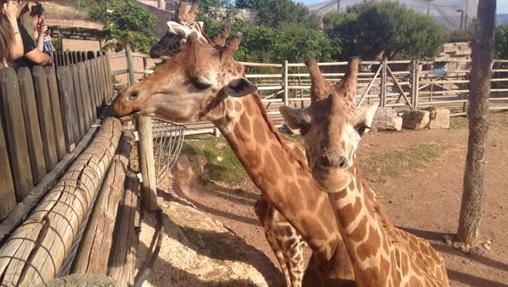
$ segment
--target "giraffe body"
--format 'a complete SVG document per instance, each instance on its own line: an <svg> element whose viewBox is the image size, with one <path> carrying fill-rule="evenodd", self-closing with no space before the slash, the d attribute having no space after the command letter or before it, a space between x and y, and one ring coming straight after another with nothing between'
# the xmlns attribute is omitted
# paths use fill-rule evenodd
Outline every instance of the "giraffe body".
<svg viewBox="0 0 508 287"><path fill-rule="evenodd" d="M388 220L377 201L370 200L374 193L362 179L359 169L355 163L356 153L361 137L369 128L377 108L377 104L357 110L355 106L356 92L356 82L358 71L359 59L352 59L349 70L344 79L336 86L324 79L315 60L312 59L306 62L311 74L312 86L311 91L312 105L303 111L282 106L281 111L291 128L300 128L304 136L308 162L316 182L328 195L345 245L352 262L357 284L359 286L378 287L449 286L446 270L443 258L424 240L394 227Z"/></svg>

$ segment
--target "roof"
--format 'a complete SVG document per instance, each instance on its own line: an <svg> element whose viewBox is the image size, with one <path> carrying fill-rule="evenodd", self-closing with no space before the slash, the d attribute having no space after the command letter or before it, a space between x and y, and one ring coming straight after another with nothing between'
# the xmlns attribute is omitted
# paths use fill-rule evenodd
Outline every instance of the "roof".
<svg viewBox="0 0 508 287"><path fill-rule="evenodd" d="M66 28L78 30L80 29L94 31L103 31L104 24L93 21L83 9L80 9L73 1L67 0L56 0L52 1L44 2L45 14L49 26L53 28L57 27L61 29L66 29Z"/></svg>
<svg viewBox="0 0 508 287"><path fill-rule="evenodd" d="M478 5L478 0L396 0L419 13L432 16L436 21L444 26L449 30L457 30L461 28L461 22L465 21L469 23L472 18L476 18L476 14ZM320 15L339 10L344 11L349 7L366 2L380 2L385 0L370 0L366 1L362 0L324 0L320 2L308 5L310 10ZM466 19L462 19L462 17L466 17Z"/></svg>

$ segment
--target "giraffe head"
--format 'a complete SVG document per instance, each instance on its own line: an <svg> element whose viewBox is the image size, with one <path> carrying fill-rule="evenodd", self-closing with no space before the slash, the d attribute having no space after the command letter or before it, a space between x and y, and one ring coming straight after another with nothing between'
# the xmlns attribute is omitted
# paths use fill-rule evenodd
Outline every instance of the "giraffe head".
<svg viewBox="0 0 508 287"><path fill-rule="evenodd" d="M125 116L138 112L144 115L154 116L165 120L177 122L194 122L198 120L218 120L229 115L236 110L223 108L230 105L224 103L234 101L238 98L256 92L256 87L244 77L244 67L232 58L238 48L241 41L241 34L236 35L227 42L228 27L225 31L210 41L201 33L189 33L180 43L179 50L175 52L171 47L167 47L167 53L171 53L171 57L149 77L125 90L115 101L112 108L113 113L119 116ZM185 30L184 25L172 24L176 31ZM180 37L185 34L179 33Z"/></svg>
<svg viewBox="0 0 508 287"><path fill-rule="evenodd" d="M361 138L371 125L374 115L377 109L377 105L356 109L356 86L358 71L359 59L353 58L349 64L348 72L342 81L335 85L325 79L322 75L315 59L310 59L306 63L310 73L312 83L311 90L311 105L305 109L297 109L284 106L279 109L289 126L294 129L300 129L305 141L305 146L308 162L314 178L320 186L328 192L337 192L344 189L350 182L352 178L352 170L358 146Z"/></svg>
<svg viewBox="0 0 508 287"><path fill-rule="evenodd" d="M197 35L198 40L203 44L207 43L208 39L204 33L203 26L203 22L199 22L195 20L198 7L197 1L193 1L190 9L187 9L187 0L180 0L176 14L176 21L171 21L167 22L168 30L164 36L154 45L150 51L150 56L153 58L169 58L179 52L180 52L182 47L191 34Z"/></svg>

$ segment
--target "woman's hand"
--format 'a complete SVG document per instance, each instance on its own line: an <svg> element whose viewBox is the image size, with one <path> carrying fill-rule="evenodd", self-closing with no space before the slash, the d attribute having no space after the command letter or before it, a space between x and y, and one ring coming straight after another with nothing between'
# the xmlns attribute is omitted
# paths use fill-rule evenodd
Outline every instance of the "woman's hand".
<svg viewBox="0 0 508 287"><path fill-rule="evenodd" d="M43 34L48 30L48 26L44 17L45 16L39 16L37 20L36 26L36 30L39 34Z"/></svg>
<svg viewBox="0 0 508 287"><path fill-rule="evenodd" d="M7 2L3 4L2 11L5 16L12 22L12 21L16 21L18 14L19 5L17 1L12 1L8 0Z"/></svg>

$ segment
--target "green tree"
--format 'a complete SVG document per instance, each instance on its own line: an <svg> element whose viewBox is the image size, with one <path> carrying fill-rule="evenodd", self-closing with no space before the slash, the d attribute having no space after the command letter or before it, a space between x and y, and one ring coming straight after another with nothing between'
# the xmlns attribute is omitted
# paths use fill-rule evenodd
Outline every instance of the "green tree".
<svg viewBox="0 0 508 287"><path fill-rule="evenodd" d="M467 248L479 246L480 228L485 192L485 171L488 133L489 129L489 101L491 82L491 72L494 50L496 0L484 0L479 2L477 13L478 19L475 36L472 43L472 64L469 88L469 108L468 112L469 126L468 145L463 184L463 191L458 229L456 237L457 241Z"/></svg>
<svg viewBox="0 0 508 287"><path fill-rule="evenodd" d="M319 17L309 11L309 9L304 5L300 3L296 3L291 0L237 0L235 3L236 8L246 8L251 9L256 12L255 22L259 25L275 28L283 26L286 24L299 24L308 28L318 29L320 21Z"/></svg>
<svg viewBox="0 0 508 287"><path fill-rule="evenodd" d="M148 52L157 39L154 35L154 29L156 21L155 16L148 11L135 0L108 0L90 9L90 16L95 20L102 22L104 25L105 40L108 41L104 48L111 48L117 51L128 49L132 51Z"/></svg>
<svg viewBox="0 0 508 287"><path fill-rule="evenodd" d="M361 4L350 9L345 13L333 13L326 15L323 20L324 30L334 43L341 43L344 48L338 57L343 58L359 55L365 58L372 58L382 53L390 60L396 57L415 58L434 57L448 39L446 31L431 18L417 13L404 5L396 2L383 2Z"/></svg>
<svg viewBox="0 0 508 287"><path fill-rule="evenodd" d="M307 28L294 24L288 24L277 29L256 25L255 23L242 21L235 21L231 26L231 34L242 31L243 39L235 56L236 60L255 62L269 62L280 63L285 60L293 62L302 62L311 56L316 57L322 61L328 61L332 59L332 55L336 53L340 50L340 46L333 46L329 39L322 33L313 29ZM218 21L210 21L205 27L206 33L212 37L221 32L224 24Z"/></svg>
<svg viewBox="0 0 508 287"><path fill-rule="evenodd" d="M508 24L504 24L506 25L501 25L496 27L495 34L495 53L497 58L506 59L508 59Z"/></svg>
<svg viewBox="0 0 508 287"><path fill-rule="evenodd" d="M310 57L315 57L322 61L328 61L332 59L332 55L340 53L340 46L333 46L330 40L324 34L312 29L302 27L301 25L289 24L275 32L273 47L274 59L280 62L286 59L292 62L303 62Z"/></svg>

